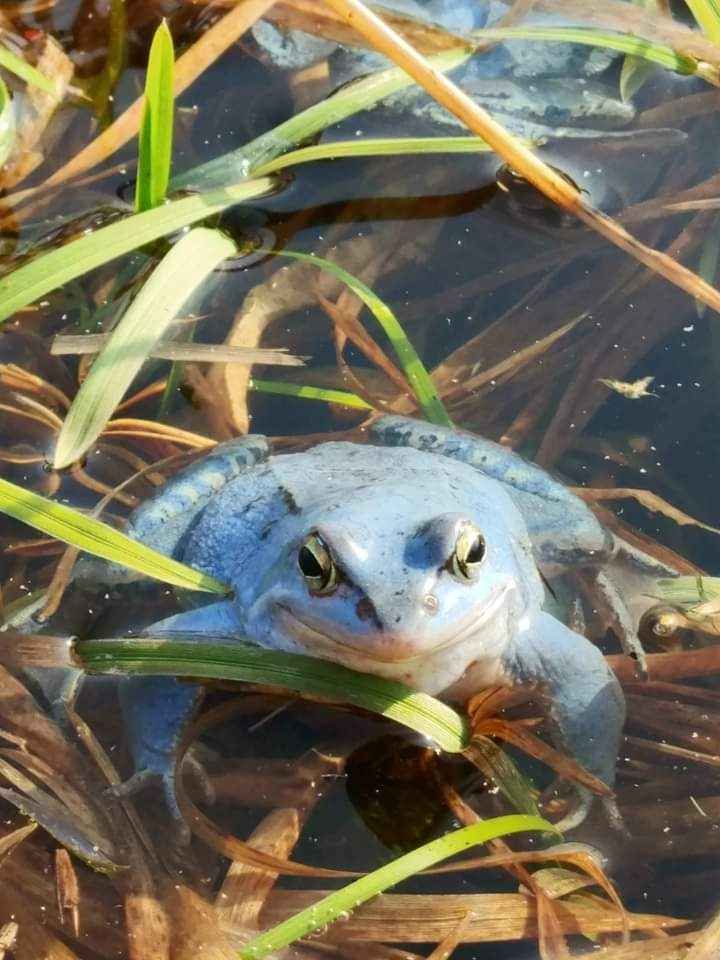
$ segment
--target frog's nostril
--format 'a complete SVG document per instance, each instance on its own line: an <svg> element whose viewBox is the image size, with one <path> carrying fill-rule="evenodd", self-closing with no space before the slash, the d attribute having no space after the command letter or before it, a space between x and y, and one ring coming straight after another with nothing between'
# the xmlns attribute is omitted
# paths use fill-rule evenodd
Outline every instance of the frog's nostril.
<svg viewBox="0 0 720 960"><path fill-rule="evenodd" d="M427 594L423 599L426 612L430 615L434 615L438 612L439 604L437 597L431 594Z"/></svg>

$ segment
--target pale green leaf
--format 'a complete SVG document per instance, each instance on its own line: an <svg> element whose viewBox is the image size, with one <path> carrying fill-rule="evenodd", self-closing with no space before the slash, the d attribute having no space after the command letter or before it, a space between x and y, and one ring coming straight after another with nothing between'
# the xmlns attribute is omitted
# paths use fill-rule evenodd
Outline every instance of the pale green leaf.
<svg viewBox="0 0 720 960"><path fill-rule="evenodd" d="M719 0L686 0L687 5L691 11L697 23L706 37L714 43L720 43L720 4Z"/></svg>
<svg viewBox="0 0 720 960"><path fill-rule="evenodd" d="M174 102L173 84L174 52L172 36L164 19L156 30L150 50L146 80L143 113L139 136L138 176L136 185L135 208L137 212L152 209L165 201L169 181L172 153Z"/></svg>
<svg viewBox="0 0 720 960"><path fill-rule="evenodd" d="M493 839L527 831L557 832L550 823L538 817L522 815L508 815L467 826L432 841L336 891L269 930L255 937L242 948L239 955L244 960L260 960L269 954L274 953L315 931L321 929L380 893L408 878L454 855Z"/></svg>
<svg viewBox="0 0 720 960"><path fill-rule="evenodd" d="M51 80L46 77L39 71L26 62L25 60L13 53L0 43L0 66L11 72L26 82L41 89L47 93L53 95L55 94L55 89Z"/></svg>
<svg viewBox="0 0 720 960"><path fill-rule="evenodd" d="M83 275L89 271L137 248L222 211L232 205L259 197L271 191L274 185L272 178L259 178L225 188L180 199L109 225L40 256L0 279L0 323L56 288Z"/></svg>
<svg viewBox="0 0 720 960"><path fill-rule="evenodd" d="M0 511L48 535L101 558L117 563L167 583L188 589L226 595L228 588L216 579L169 558L134 540L96 519L86 516L67 506L48 499L0 478Z"/></svg>
<svg viewBox="0 0 720 960"><path fill-rule="evenodd" d="M5 163L12 149L15 132L15 126L13 109L11 99L7 87L1 77L0 79L0 168Z"/></svg>
<svg viewBox="0 0 720 960"><path fill-rule="evenodd" d="M653 588L659 598L672 604L687 605L693 605L712 600L720 600L720 577L710 577L702 575L696 576L681 576L670 579L662 579L656 582Z"/></svg>
<svg viewBox="0 0 720 960"><path fill-rule="evenodd" d="M162 259L111 333L108 341L92 364L89 374L82 384L66 416L57 441L53 464L55 469L62 469L81 457L100 434L151 351L177 317L184 304L202 285L206 279L223 260L234 255L237 249L235 243L221 231L204 228L195 228L181 238Z"/></svg>

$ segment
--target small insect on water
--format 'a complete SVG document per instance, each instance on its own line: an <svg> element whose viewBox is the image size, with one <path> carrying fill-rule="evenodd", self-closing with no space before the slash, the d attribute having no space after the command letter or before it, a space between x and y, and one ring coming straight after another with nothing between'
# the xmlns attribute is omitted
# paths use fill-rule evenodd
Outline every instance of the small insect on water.
<svg viewBox="0 0 720 960"><path fill-rule="evenodd" d="M655 397L660 398L658 394L648 390L648 388L655 378L652 376L647 376L632 382L625 382L610 378L598 378L597 382L601 383L610 389L629 399L639 399L643 397Z"/></svg>

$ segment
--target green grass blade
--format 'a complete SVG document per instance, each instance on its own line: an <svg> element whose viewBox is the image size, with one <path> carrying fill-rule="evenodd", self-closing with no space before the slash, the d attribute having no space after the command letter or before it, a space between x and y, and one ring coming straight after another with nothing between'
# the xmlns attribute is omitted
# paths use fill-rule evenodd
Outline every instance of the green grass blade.
<svg viewBox="0 0 720 960"><path fill-rule="evenodd" d="M193 169L173 179L173 186L193 186L205 189L235 182L331 126L362 110L369 109L382 99L413 84L412 78L400 68L390 68L351 82L321 102L310 107L240 148ZM437 69L446 72L460 66L473 54L473 48L460 47L427 59Z"/></svg>
<svg viewBox="0 0 720 960"><path fill-rule="evenodd" d="M0 323L56 288L116 258L148 243L222 211L232 205L259 197L271 191L275 182L269 178L259 178L225 188L180 199L109 225L38 257L0 279Z"/></svg>
<svg viewBox="0 0 720 960"><path fill-rule="evenodd" d="M710 577L704 576L680 576L676 578L659 580L655 584L655 588L660 599L666 600L670 603L682 605L693 605L710 601L720 600L720 577Z"/></svg>
<svg viewBox="0 0 720 960"><path fill-rule="evenodd" d="M141 212L160 205L165 200L169 183L172 152L174 105L173 81L174 65L174 52L172 36L164 19L156 30L150 50L145 88L145 98L139 138L138 174L135 198L135 212Z"/></svg>
<svg viewBox="0 0 720 960"><path fill-rule="evenodd" d="M100 434L151 351L173 323L185 303L202 285L219 263L236 253L236 244L222 232L205 228L196 228L181 237L159 263L113 331L107 343L94 361L66 416L57 441L53 465L55 469L62 469L80 458Z"/></svg>
<svg viewBox="0 0 720 960"><path fill-rule="evenodd" d="M367 285L335 263L319 257L286 250L273 252L280 256L284 256L312 264L334 275L349 287L365 304L373 314L389 339L420 406L427 420L438 425L452 426L452 422L439 397L432 380L393 312Z"/></svg>
<svg viewBox="0 0 720 960"><path fill-rule="evenodd" d="M529 27L497 28L474 31L473 36L479 39L502 40L511 40L515 39L574 43L615 50L645 59L681 74L698 74L698 62L694 58L677 53L670 47L627 34L606 32L589 28L563 27Z"/></svg>
<svg viewBox="0 0 720 960"><path fill-rule="evenodd" d="M719 0L686 0L687 5L698 25L707 38L716 44L720 43L720 4Z"/></svg>
<svg viewBox="0 0 720 960"><path fill-rule="evenodd" d="M555 831L552 825L540 817L521 815L510 815L496 818L461 828L432 841L336 891L292 917L254 938L242 948L239 954L241 960L261 960L270 953L274 953L315 931L323 928L378 894L408 878L454 855L493 839L530 831Z"/></svg>
<svg viewBox="0 0 720 960"><path fill-rule="evenodd" d="M278 381L273 381L253 378L249 385L251 389L260 392L321 401L359 409L374 409L368 403L354 393L339 390L300 385Z"/></svg>
<svg viewBox="0 0 720 960"><path fill-rule="evenodd" d="M20 57L10 51L0 43L0 67L4 68L16 75L27 83L35 86L52 95L55 95L55 89L51 80L46 77L39 71L33 67Z"/></svg>
<svg viewBox="0 0 720 960"><path fill-rule="evenodd" d="M0 478L0 511L48 535L101 558L118 563L164 582L188 589L226 595L228 588L217 580L161 554L123 534L98 520L88 517L69 507L43 497Z"/></svg>
<svg viewBox="0 0 720 960"><path fill-rule="evenodd" d="M321 160L358 157L443 154L487 152L491 149L483 139L469 136L461 137L374 138L350 141L333 141L299 149L282 155L254 169L253 176L267 175L293 165Z"/></svg>
<svg viewBox="0 0 720 960"><path fill-rule="evenodd" d="M2 78L0 78L0 168L5 163L12 149L15 132L14 116L9 92Z"/></svg>
<svg viewBox="0 0 720 960"><path fill-rule="evenodd" d="M211 679L222 679L279 686L291 692L314 695L355 706L390 718L428 737L447 752L461 752L469 743L469 730L466 720L444 703L424 693L415 692L404 684L357 672L343 666L311 657L266 649L234 638L222 642L206 635L189 639L173 639L193 635L179 632L169 639L141 638L78 641L73 645L77 664L88 671L144 675L162 675Z"/></svg>
<svg viewBox="0 0 720 960"><path fill-rule="evenodd" d="M513 807L520 812L531 815L538 815L536 793L511 758L498 743L485 735L474 735L469 746L464 752L465 757L482 771L488 781L494 783Z"/></svg>

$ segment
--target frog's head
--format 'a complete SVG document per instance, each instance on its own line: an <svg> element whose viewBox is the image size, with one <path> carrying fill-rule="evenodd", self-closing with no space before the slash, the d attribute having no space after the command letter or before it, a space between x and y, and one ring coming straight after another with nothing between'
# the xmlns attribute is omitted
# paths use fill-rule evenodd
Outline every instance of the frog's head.
<svg viewBox="0 0 720 960"><path fill-rule="evenodd" d="M508 526L505 510L515 510L509 500L465 511L448 510L440 497L409 495L407 490L384 487L381 498L360 492L355 502L331 505L304 517L304 528L282 542L283 530L276 530L272 541L281 547L276 562L266 565L258 558L263 571L244 619L248 632L265 645L309 654L344 664L358 670L398 679L433 693L447 688L475 661L497 659L528 603L524 549Z"/></svg>

